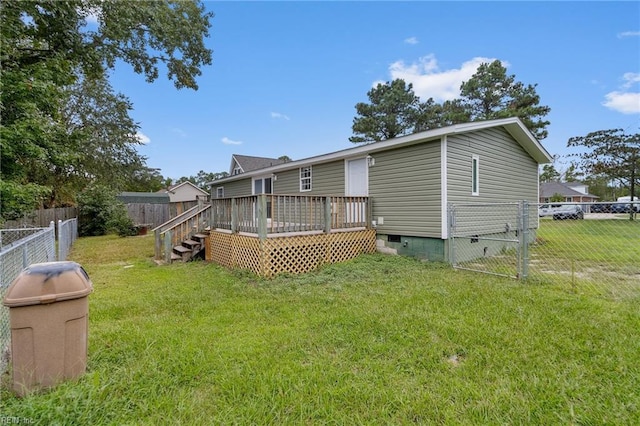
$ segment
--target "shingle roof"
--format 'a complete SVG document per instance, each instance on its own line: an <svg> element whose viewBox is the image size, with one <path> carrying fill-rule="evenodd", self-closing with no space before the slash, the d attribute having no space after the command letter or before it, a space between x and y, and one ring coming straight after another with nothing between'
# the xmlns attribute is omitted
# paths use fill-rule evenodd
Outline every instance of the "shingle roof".
<svg viewBox="0 0 640 426"><path fill-rule="evenodd" d="M285 161L280 159L274 158L263 157L247 156L243 155L233 154L232 158L232 162L230 172L232 175L234 167L234 161L242 168L242 172L244 173L269 167L285 163Z"/></svg>
<svg viewBox="0 0 640 426"><path fill-rule="evenodd" d="M570 184L558 182L545 182L540 184L540 197L545 198L549 198L556 194L559 194L566 197L581 197L598 198L600 197L591 194L587 194L577 191L570 187Z"/></svg>
<svg viewBox="0 0 640 426"><path fill-rule="evenodd" d="M459 124L425 131L392 139L376 142L312 157L286 162L276 159L269 159L275 162L270 166L263 163L260 168L266 167L273 173L283 170L287 170L312 164L317 164L362 155L366 155L399 147L438 139L448 135L464 134L494 127L503 127L535 161L541 164L551 162L552 157L548 152L525 126L519 118L515 117L508 118ZM243 170L250 176L239 176L233 175L233 158L229 177L218 179L207 184L228 182L253 176L263 172Z"/></svg>
<svg viewBox="0 0 640 426"><path fill-rule="evenodd" d="M151 192L120 192L116 198L124 203L137 203L160 204L168 204L170 201L169 195Z"/></svg>

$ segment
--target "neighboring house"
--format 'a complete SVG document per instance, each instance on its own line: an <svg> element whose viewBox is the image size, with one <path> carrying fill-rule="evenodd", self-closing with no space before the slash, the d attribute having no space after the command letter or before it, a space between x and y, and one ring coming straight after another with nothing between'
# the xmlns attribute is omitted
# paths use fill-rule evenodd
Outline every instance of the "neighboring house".
<svg viewBox="0 0 640 426"><path fill-rule="evenodd" d="M285 163L285 161L281 159L273 158L249 156L233 154L229 171L229 175L232 176L257 170Z"/></svg>
<svg viewBox="0 0 640 426"><path fill-rule="evenodd" d="M559 195L565 198L561 201L568 202L596 202L599 197L588 193L588 186L582 183L576 182L569 182L565 183L557 182L546 182L540 184L540 194L539 203L549 203L554 196Z"/></svg>
<svg viewBox="0 0 640 426"><path fill-rule="evenodd" d="M539 198L538 165L553 160L550 155L517 117L497 120L460 124L351 148L291 162L270 165L211 182L212 198L238 197L263 193L284 194L356 196L368 196L379 245L385 245L401 253L432 260L447 260L448 218L447 209L449 203L499 203L526 200L536 203ZM243 166L241 157L235 156L232 165Z"/></svg>
<svg viewBox="0 0 640 426"><path fill-rule="evenodd" d="M189 181L186 181L179 184L171 186L167 189L160 190L158 193L163 193L168 195L171 203L197 201L199 197L205 199L209 196L208 192L201 189Z"/></svg>

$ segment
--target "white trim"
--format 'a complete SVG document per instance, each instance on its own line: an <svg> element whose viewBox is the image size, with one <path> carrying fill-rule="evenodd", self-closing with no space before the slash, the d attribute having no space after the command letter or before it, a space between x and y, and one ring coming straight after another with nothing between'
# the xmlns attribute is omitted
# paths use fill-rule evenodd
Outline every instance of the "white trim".
<svg viewBox="0 0 640 426"><path fill-rule="evenodd" d="M181 183L171 187L171 189L165 192L170 192L174 194L176 190L184 186L190 186L204 195L209 195L208 192L203 190L191 182L189 181L185 181Z"/></svg>
<svg viewBox="0 0 640 426"><path fill-rule="evenodd" d="M252 185L252 195L260 195L255 193L255 183L258 179L262 181L262 192L259 194L270 194L274 193L274 184L273 175L271 174L266 175L262 174L264 175L252 177L252 181L251 179ZM265 180L270 178L271 182L271 192L267 193L266 191L265 193Z"/></svg>
<svg viewBox="0 0 640 426"><path fill-rule="evenodd" d="M447 190L448 186L447 175L448 171L447 167L448 159L447 157L448 141L447 135L444 135L441 140L440 150L441 160L441 232L441 238L446 239L448 238L448 198L448 194Z"/></svg>
<svg viewBox="0 0 640 426"><path fill-rule="evenodd" d="M472 154L471 169L471 196L480 196L480 157L476 154Z"/></svg>
<svg viewBox="0 0 640 426"><path fill-rule="evenodd" d="M244 171L242 167L236 158L234 154L232 154L232 160L230 168L230 177L234 177L239 175L243 173Z"/></svg>

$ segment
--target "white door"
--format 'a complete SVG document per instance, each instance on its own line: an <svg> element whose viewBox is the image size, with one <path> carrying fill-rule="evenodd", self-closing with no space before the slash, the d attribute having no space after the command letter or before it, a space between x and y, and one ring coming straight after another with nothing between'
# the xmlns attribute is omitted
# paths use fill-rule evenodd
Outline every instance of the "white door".
<svg viewBox="0 0 640 426"><path fill-rule="evenodd" d="M355 197L364 196L368 196L368 164L366 158L352 160L348 160L346 166L347 170L346 177L346 195ZM358 200L351 200L346 202L343 208L345 209L344 216L346 223L351 225L358 224L364 224L366 208L365 203Z"/></svg>
<svg viewBox="0 0 640 426"><path fill-rule="evenodd" d="M253 183L253 195L268 194L273 194L272 181L272 177L261 177L259 178L254 178ZM272 206L271 198L267 198L267 218L271 220ZM254 210L254 218L256 214Z"/></svg>
<svg viewBox="0 0 640 426"><path fill-rule="evenodd" d="M347 162L346 196L368 196L368 177L367 158L360 158L362 159L349 160Z"/></svg>

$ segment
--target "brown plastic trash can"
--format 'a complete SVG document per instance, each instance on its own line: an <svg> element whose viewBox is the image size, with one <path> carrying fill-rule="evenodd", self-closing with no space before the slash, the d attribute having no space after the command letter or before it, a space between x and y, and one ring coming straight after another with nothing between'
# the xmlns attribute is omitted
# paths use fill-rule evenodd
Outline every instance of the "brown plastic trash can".
<svg viewBox="0 0 640 426"><path fill-rule="evenodd" d="M74 262L65 261L34 264L24 269L9 287L3 301L4 306L10 307L11 349L13 388L17 394L24 395L31 391L53 386L63 381L79 377L86 371L88 340L88 296L93 290L92 284L87 274L81 266Z"/></svg>

